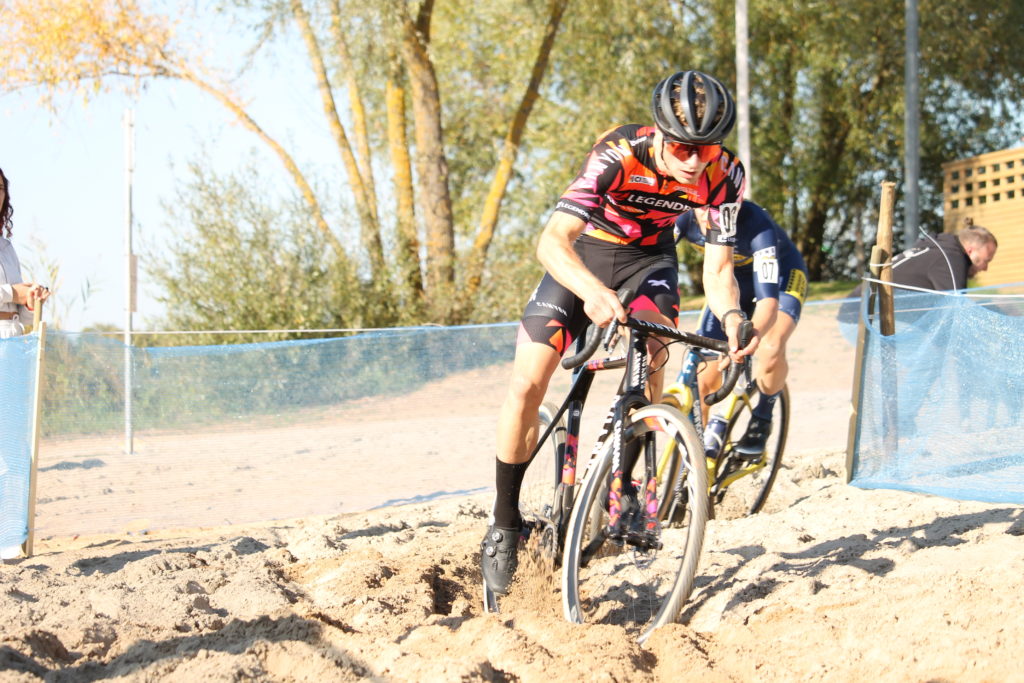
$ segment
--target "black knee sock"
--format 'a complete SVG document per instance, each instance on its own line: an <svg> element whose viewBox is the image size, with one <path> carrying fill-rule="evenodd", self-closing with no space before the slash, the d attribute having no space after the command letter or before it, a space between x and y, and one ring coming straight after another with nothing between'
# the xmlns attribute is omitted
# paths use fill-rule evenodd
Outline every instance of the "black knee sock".
<svg viewBox="0 0 1024 683"><path fill-rule="evenodd" d="M496 494L493 511L494 521L495 526L506 528L517 528L522 524L518 506L520 491L524 475L529 463L508 464L496 458Z"/></svg>

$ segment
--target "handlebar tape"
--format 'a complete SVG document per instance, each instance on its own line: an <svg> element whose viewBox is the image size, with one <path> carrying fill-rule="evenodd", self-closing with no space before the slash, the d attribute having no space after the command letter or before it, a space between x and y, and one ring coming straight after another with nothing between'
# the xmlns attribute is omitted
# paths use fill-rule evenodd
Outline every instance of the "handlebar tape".
<svg viewBox="0 0 1024 683"><path fill-rule="evenodd" d="M592 323L588 326L586 334L586 342L582 349L572 356L566 357L561 360L561 366L565 369L573 369L585 363L596 351L602 340L609 341L619 322L614 319L607 327L604 335L598 332L599 328ZM625 288L618 293L619 302L625 307L632 299L634 295L632 288Z"/></svg>
<svg viewBox="0 0 1024 683"><path fill-rule="evenodd" d="M712 405L722 400L731 392L740 376L743 372L748 361L746 359L740 363L732 362L727 370L721 387L711 394L704 397L705 405ZM740 348L746 348L753 337L754 328L752 322L748 320L740 322L738 332Z"/></svg>

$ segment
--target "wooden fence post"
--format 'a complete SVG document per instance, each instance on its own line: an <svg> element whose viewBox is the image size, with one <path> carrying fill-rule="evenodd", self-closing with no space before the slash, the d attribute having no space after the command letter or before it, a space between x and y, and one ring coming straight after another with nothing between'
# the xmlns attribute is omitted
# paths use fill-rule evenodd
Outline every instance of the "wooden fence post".
<svg viewBox="0 0 1024 683"><path fill-rule="evenodd" d="M869 283L861 289L862 299L875 294L879 304L879 327L882 335L890 336L895 333L894 306L892 280L893 213L895 190L895 182L883 181L881 185L881 194L876 242L872 249L869 264L871 275L886 284ZM858 331L851 401L851 413L848 432L846 467L846 482L852 480L854 459L857 448L858 427L863 390L864 358L867 329L864 317L858 314ZM894 385L892 397L886 401L883 412L886 451L895 453L898 443L896 416L896 394ZM883 376L890 377L895 381L895 358L883 348Z"/></svg>
<svg viewBox="0 0 1024 683"><path fill-rule="evenodd" d="M36 494L41 418L44 358L46 335L46 326L42 319L43 301L35 301L34 311L33 331L37 336L38 345L35 372L34 404L31 427L32 431L30 444L31 456L27 519L28 534L26 540L22 545L22 552L27 557L31 557L33 553L35 522Z"/></svg>

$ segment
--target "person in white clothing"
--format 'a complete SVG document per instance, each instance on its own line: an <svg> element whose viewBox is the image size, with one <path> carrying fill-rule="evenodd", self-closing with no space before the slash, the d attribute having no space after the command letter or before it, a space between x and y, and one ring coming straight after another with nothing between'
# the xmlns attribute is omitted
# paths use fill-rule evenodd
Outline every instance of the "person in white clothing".
<svg viewBox="0 0 1024 683"><path fill-rule="evenodd" d="M23 281L19 260L11 242L13 210L9 194L9 181L0 168L0 340L25 334L27 326L31 326L33 313L32 308L48 298L50 293L48 288L37 283ZM21 548L18 544L13 546L0 546L0 560L12 559L21 554ZM0 465L4 464L0 458Z"/></svg>
<svg viewBox="0 0 1024 683"><path fill-rule="evenodd" d="M37 301L45 301L49 294L49 289L41 284L24 281L21 272L20 263L11 240L13 209L9 194L9 181L0 168L0 338L19 336L25 333L25 327L31 324L32 318L31 306Z"/></svg>

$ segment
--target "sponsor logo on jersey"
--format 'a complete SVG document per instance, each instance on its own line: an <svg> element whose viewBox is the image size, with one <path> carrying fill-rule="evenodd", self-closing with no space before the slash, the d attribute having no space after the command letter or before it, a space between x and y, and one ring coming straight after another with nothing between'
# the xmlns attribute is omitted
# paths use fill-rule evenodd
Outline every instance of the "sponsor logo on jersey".
<svg viewBox="0 0 1024 683"><path fill-rule="evenodd" d="M563 201L559 201L556 205L556 209L559 209L574 213L586 220L590 220L590 214L583 209L573 204Z"/></svg>
<svg viewBox="0 0 1024 683"><path fill-rule="evenodd" d="M655 186L656 182L654 178L642 175L629 175L629 182L633 183L649 185L650 186Z"/></svg>
<svg viewBox="0 0 1024 683"><path fill-rule="evenodd" d="M648 279L647 284L653 287L662 286L670 291L672 290L667 280L660 280Z"/></svg>
<svg viewBox="0 0 1024 683"><path fill-rule="evenodd" d="M784 292L791 295L797 299L802 305L806 297L807 289L807 279L805 274L802 270L796 269L792 269L790 273Z"/></svg>
<svg viewBox="0 0 1024 683"><path fill-rule="evenodd" d="M655 208L681 212L690 206L682 201L666 199L655 196L648 196L631 193L626 199L627 203L643 205Z"/></svg>
<svg viewBox="0 0 1024 683"><path fill-rule="evenodd" d="M605 147L599 151L595 148L588 160L587 166L582 178L593 184L605 170L613 164L620 163L628 156L632 156L632 152L625 141L608 140Z"/></svg>
<svg viewBox="0 0 1024 683"><path fill-rule="evenodd" d="M738 163L735 162L729 170L728 174L734 185L737 188L741 187L743 183L745 174L742 166Z"/></svg>

